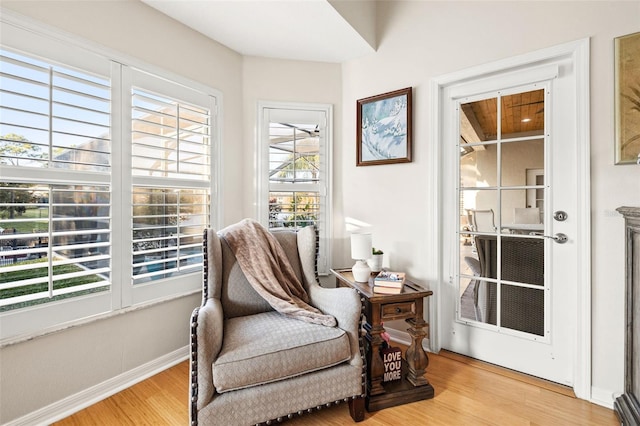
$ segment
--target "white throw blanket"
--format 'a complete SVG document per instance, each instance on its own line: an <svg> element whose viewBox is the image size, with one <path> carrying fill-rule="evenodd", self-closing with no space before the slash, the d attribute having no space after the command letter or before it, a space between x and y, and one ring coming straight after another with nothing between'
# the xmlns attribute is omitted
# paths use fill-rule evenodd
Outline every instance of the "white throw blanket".
<svg viewBox="0 0 640 426"><path fill-rule="evenodd" d="M334 316L324 314L309 304L309 296L296 276L283 248L272 234L260 224L250 219L244 219L238 223L230 226L220 231L220 235L227 243L233 252L240 267L249 282L259 295L265 299L274 309L283 314L304 321L332 327L337 325Z"/></svg>

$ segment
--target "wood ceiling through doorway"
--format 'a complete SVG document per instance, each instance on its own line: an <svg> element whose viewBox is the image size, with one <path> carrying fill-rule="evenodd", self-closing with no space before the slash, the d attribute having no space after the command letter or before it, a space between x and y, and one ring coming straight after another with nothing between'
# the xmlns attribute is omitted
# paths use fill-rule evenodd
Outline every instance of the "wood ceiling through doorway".
<svg viewBox="0 0 640 426"><path fill-rule="evenodd" d="M501 99L501 128L502 138L541 134L544 130L544 89L504 96ZM484 141L497 139L497 97L463 104L461 108L474 128L479 140ZM472 143L476 141L466 141Z"/></svg>

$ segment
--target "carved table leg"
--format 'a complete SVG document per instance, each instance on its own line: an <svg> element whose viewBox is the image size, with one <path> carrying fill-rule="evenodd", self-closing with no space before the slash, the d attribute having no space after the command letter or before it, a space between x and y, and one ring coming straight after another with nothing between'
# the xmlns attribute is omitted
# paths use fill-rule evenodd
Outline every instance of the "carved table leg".
<svg viewBox="0 0 640 426"><path fill-rule="evenodd" d="M429 363L428 357L422 346L423 339L428 334L426 330L428 325L421 316L405 320L411 325L408 331L413 341L407 350L405 355L408 366L407 380L415 386L421 386L429 384L428 380L424 376L427 367Z"/></svg>
<svg viewBox="0 0 640 426"><path fill-rule="evenodd" d="M385 393L385 389L382 385L383 381L384 367L383 361L380 355L380 350L383 340L379 335L385 330L379 323L372 326L368 321L364 326L366 333L366 337L368 344L367 359L369 367L368 370L368 380L369 390L368 395L371 396Z"/></svg>

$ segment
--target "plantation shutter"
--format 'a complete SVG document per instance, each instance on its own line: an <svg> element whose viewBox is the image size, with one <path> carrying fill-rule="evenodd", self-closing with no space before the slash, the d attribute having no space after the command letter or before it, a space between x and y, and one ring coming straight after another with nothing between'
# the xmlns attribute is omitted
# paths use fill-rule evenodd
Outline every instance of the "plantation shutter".
<svg viewBox="0 0 640 426"><path fill-rule="evenodd" d="M110 182L111 156L111 86L108 60L92 60L92 68L103 70L103 75L53 63L34 56L3 48L0 52L0 162L2 168L0 183L0 312L108 290L111 285L111 189Z"/></svg>
<svg viewBox="0 0 640 426"><path fill-rule="evenodd" d="M211 118L215 100L209 96L179 86L167 87L165 82L160 88L156 87L156 80L142 73L135 73L131 93L131 112L132 228L132 280L134 285L201 272L203 263L202 252L202 236L204 229L210 225L210 211L212 178L211 167Z"/></svg>
<svg viewBox="0 0 640 426"><path fill-rule="evenodd" d="M328 150L326 133L327 121L326 112L322 111L279 109L267 109L265 113L268 126L268 225L270 229L286 228L297 229L312 225L316 227L318 235L318 272L323 274L327 272L327 190L327 154Z"/></svg>

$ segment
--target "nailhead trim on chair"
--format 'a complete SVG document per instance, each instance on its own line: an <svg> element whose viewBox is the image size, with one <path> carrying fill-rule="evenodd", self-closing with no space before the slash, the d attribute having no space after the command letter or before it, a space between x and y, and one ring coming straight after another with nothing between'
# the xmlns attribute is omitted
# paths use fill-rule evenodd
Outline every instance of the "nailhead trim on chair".
<svg viewBox="0 0 640 426"><path fill-rule="evenodd" d="M305 410L300 410L295 413L291 413L286 416L280 417L260 423L254 424L257 426L271 425L275 422L280 423L286 420L294 418L296 416L301 416L305 414L313 413L315 411L319 411L324 408L328 408L334 405L338 405L343 402L347 402L352 399L364 398L364 394L360 396L354 396L345 398L342 400L337 400L332 403L327 403L324 405L309 408Z"/></svg>
<svg viewBox="0 0 640 426"><path fill-rule="evenodd" d="M364 344L364 340L363 323L365 320L365 314L364 316L365 308L365 299L362 295L360 299L361 303L361 315L358 328L359 332L359 344L360 354L362 361L363 366L362 373L362 392L361 397L364 398L366 397L367 380L366 374L367 368L367 362Z"/></svg>
<svg viewBox="0 0 640 426"><path fill-rule="evenodd" d="M192 377L191 381L192 385L190 392L190 404L191 426L198 426L197 410L198 387L197 348L198 350L197 337L197 333L199 308L196 308L193 313L191 319L190 350L191 348L191 369L190 373ZM203 288L202 307L208 298L208 262L203 262ZM206 228L203 232L203 260L208 256L208 231Z"/></svg>
<svg viewBox="0 0 640 426"><path fill-rule="evenodd" d="M208 231L206 227L203 232L203 282L203 300L202 304L205 304L208 297L208 262L205 262L204 259L206 259L208 255Z"/></svg>
<svg viewBox="0 0 640 426"><path fill-rule="evenodd" d="M197 426L198 422L197 415L198 385L197 356L197 327L198 325L197 320L199 312L199 308L196 308L192 314L191 323L191 333L190 337L191 343L191 369L190 373L192 376L192 386L190 390L190 400L191 422L191 426Z"/></svg>

